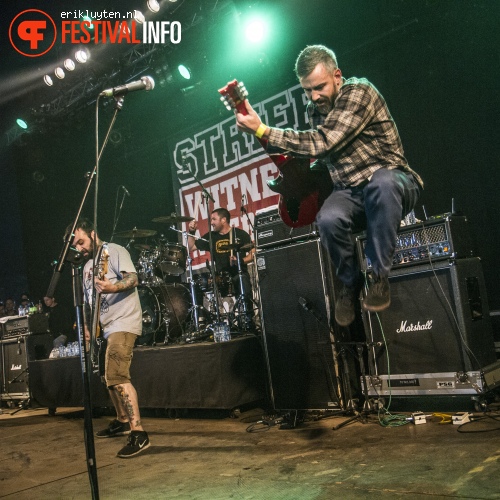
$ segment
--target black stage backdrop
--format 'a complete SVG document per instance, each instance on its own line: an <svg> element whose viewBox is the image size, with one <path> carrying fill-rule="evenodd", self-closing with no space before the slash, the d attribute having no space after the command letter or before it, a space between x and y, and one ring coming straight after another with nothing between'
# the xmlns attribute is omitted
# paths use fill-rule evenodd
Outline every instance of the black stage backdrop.
<svg viewBox="0 0 500 500"><path fill-rule="evenodd" d="M117 139L109 145L103 157L100 184L100 232L105 239L110 237L118 186L125 185L132 196L126 198L117 229L121 231L136 228L154 229L171 241L177 241L177 234L151 219L187 209L173 175L180 169L174 146L231 117L218 100L217 89L235 77L245 82L252 102L262 102L297 84L292 69L296 55L306 44L323 43L335 50L344 76L368 77L385 96L399 129L410 165L422 175L427 186L416 212L418 217L435 215L450 211L453 197L456 208L468 216L477 255L482 258L491 308L500 308L499 273L496 250L500 243L500 230L496 222L500 173L497 146L500 129L496 114L499 107L500 48L497 25L500 3L493 1L341 0L285 0L266 3L275 23L271 30L272 40L259 50L237 47L237 13L257 2L221 2L226 8L187 31L172 57L190 57L197 74L193 87L184 92L169 86L127 96L116 124ZM37 298L45 294L52 271L51 263L59 254L63 229L75 213L85 185L84 174L94 166L94 110L91 105L86 111L59 120L9 146L9 155L2 154L2 182L15 183L5 174L8 168L16 171L21 217L11 223L22 228L23 255L18 255L19 262L25 261L30 292ZM20 294L25 283L11 272L12 257L2 245L3 293ZM101 130L108 124L112 112L109 106L101 111ZM70 301L69 279L65 279L57 292ZM11 218L9 207L3 206L2 223ZM236 217L240 213L237 200L231 209ZM92 214L90 199L85 211Z"/></svg>

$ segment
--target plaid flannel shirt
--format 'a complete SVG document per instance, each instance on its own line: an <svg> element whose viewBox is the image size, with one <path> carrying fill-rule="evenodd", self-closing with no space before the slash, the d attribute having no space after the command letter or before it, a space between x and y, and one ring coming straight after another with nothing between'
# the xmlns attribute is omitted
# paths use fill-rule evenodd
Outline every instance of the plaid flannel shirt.
<svg viewBox="0 0 500 500"><path fill-rule="evenodd" d="M374 172L381 168L400 169L413 174L423 189L423 181L408 165L396 125L388 109L384 99L374 86L366 79L351 78L343 82L331 112L326 116L318 113L314 104L310 102L307 109L312 130L304 131L270 128L267 151L271 153L278 152L300 157L315 158L328 166L335 187L355 186L371 178Z"/></svg>

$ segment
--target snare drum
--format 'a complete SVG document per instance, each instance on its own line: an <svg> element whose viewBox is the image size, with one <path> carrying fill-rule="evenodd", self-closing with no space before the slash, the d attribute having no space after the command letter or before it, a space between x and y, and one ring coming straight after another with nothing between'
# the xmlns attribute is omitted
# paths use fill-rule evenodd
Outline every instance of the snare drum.
<svg viewBox="0 0 500 500"><path fill-rule="evenodd" d="M178 276L184 273L186 269L187 251L185 247L179 244L169 244L162 244L159 249L159 254L157 262L157 268L162 272L171 275Z"/></svg>

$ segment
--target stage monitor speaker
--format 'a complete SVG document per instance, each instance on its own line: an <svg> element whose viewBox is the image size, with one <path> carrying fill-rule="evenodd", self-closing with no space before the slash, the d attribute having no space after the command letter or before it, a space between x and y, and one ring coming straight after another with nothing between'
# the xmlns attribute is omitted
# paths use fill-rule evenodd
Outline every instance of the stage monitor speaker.
<svg viewBox="0 0 500 500"><path fill-rule="evenodd" d="M388 374L417 374L465 372L475 370L494 362L496 358L492 331L482 268L479 258L468 258L447 262L442 262L402 269L393 270L389 277L391 292L391 307L378 314L379 321L373 313L364 315L365 329L368 340L375 343L373 350L377 375ZM387 361L387 349L389 354L389 365Z"/></svg>
<svg viewBox="0 0 500 500"><path fill-rule="evenodd" d="M29 385L28 362L33 360L44 359L48 358L52 347L52 336L49 334L41 334L39 335L23 335L0 342L0 353L2 361L2 366L0 382L1 391L4 397L27 397L29 390Z"/></svg>
<svg viewBox="0 0 500 500"><path fill-rule="evenodd" d="M333 355L332 338L329 327L331 286L331 274L329 260L325 259L319 239L306 241L259 251L256 260L260 294L264 345L270 385L270 396L274 409L289 410L335 409L341 407L341 400L336 362Z"/></svg>

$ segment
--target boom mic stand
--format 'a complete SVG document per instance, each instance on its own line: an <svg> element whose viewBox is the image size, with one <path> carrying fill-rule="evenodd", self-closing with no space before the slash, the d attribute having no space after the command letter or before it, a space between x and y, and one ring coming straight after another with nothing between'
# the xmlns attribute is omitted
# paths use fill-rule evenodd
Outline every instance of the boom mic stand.
<svg viewBox="0 0 500 500"><path fill-rule="evenodd" d="M203 307L198 304L196 293L196 284L193 278L192 263L192 259L188 251L187 266L187 278L190 285L190 292L192 303L193 304L190 310L193 312L193 318L195 329L196 335L200 335L200 327L199 310ZM197 240L208 241L203 238L192 235L189 235L187 231L182 231L178 229L174 226L171 226L170 229L177 232L181 233L184 237L186 248L189 249L188 237L190 236Z"/></svg>
<svg viewBox="0 0 500 500"><path fill-rule="evenodd" d="M205 203L207 210L207 216L210 257L210 264L209 269L212 279L214 293L216 317L217 326L221 324L219 305L219 292L217 282L217 273L214 255L214 251L211 227L211 213L209 199L215 205L215 200L209 191L205 188L203 184L185 162L185 158L183 155L182 159L183 165L191 174L201 188L202 190L202 196L205 201Z"/></svg>
<svg viewBox="0 0 500 500"><path fill-rule="evenodd" d="M115 110L101 148L97 155L96 164L92 172L88 174L87 184L79 207L70 231L65 240L61 253L46 294L47 297L53 298L58 283L66 262L70 262L72 266L72 276L76 323L79 341L83 386L84 414L84 433L86 453L87 467L93 500L99 500L98 479L93 432L90 387L90 376L92 372L90 365L90 358L87 354L83 323L83 282L82 273L83 255L71 246L75 230L93 181L98 173L99 161L107 144L118 113L123 108L124 95L115 96Z"/></svg>

